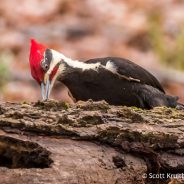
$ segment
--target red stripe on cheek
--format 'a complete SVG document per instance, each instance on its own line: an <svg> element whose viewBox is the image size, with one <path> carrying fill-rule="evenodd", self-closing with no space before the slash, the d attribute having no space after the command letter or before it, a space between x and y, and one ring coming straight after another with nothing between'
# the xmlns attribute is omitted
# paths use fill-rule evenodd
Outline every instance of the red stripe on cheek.
<svg viewBox="0 0 184 184"><path fill-rule="evenodd" d="M52 70L50 77L50 80L52 80L54 76L55 76L57 72L59 67L58 66L54 66L56 67Z"/></svg>

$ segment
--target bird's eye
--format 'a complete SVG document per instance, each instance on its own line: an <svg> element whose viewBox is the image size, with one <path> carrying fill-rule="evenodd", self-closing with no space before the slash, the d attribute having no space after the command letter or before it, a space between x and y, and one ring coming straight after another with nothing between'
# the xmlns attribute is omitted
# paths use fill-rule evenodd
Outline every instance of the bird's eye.
<svg viewBox="0 0 184 184"><path fill-rule="evenodd" d="M49 67L47 63L44 62L46 61L42 61L41 64L42 69L45 71L46 71L50 68Z"/></svg>
<svg viewBox="0 0 184 184"><path fill-rule="evenodd" d="M45 63L45 68L48 69L48 65L46 64Z"/></svg>

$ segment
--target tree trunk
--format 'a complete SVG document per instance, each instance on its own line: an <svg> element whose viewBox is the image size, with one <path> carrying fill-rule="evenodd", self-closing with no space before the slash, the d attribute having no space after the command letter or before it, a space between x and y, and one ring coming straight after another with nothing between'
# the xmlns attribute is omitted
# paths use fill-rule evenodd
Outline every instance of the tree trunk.
<svg viewBox="0 0 184 184"><path fill-rule="evenodd" d="M69 105L61 102L49 101L44 102L28 103L2 103L0 106L0 183L5 184L49 184L54 183L65 184L122 184L167 183L182 183L182 173L184 177L184 111L169 108L161 107L150 110L144 110L136 108L121 107L111 106L104 102L79 102L74 105ZM175 179L170 178L175 177Z"/></svg>

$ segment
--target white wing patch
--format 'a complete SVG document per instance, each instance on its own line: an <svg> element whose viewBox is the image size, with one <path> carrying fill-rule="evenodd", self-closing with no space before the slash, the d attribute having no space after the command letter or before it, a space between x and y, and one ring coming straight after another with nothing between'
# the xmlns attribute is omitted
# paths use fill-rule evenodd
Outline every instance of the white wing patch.
<svg viewBox="0 0 184 184"><path fill-rule="evenodd" d="M118 73L118 69L116 65L112 62L109 60L106 64L105 69L109 70L110 71L115 74L121 78L129 81L140 82L140 80L135 78L133 78L129 76L123 75Z"/></svg>
<svg viewBox="0 0 184 184"><path fill-rule="evenodd" d="M86 63L75 60L76 61L70 60L65 60L66 63L70 66L76 68L82 69L83 71L92 69L93 70L97 71L101 64L99 62L92 64L94 63L90 64L92 63Z"/></svg>
<svg viewBox="0 0 184 184"><path fill-rule="evenodd" d="M117 73L117 67L114 63L109 60L106 64L105 68L110 71L114 73Z"/></svg>

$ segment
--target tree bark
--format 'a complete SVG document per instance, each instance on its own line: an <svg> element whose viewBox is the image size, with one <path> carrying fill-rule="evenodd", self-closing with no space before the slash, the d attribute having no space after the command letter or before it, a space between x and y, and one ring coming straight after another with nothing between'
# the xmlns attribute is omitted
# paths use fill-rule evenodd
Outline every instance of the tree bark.
<svg viewBox="0 0 184 184"><path fill-rule="evenodd" d="M86 102L79 102L73 105L69 105L62 102L51 101L31 103L11 103L7 102L0 105L0 183L11 184L49 184L53 183L70 184L121 184L168 183L172 184L177 183L182 183L182 172L184 177L184 111L163 107L154 108L153 110L144 110L136 108L111 106L104 102L94 102L90 101ZM175 180L171 178L175 176Z"/></svg>

